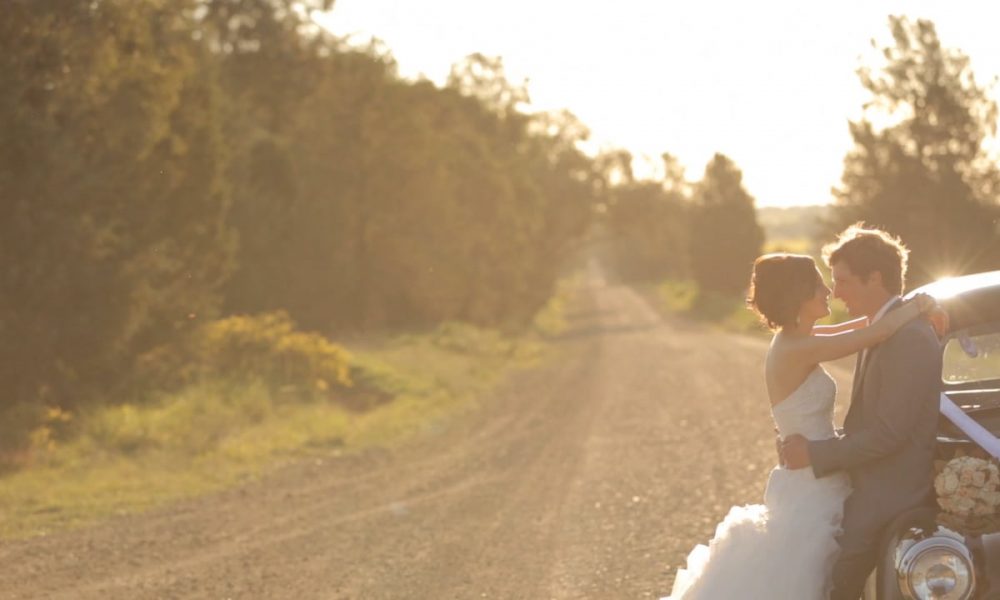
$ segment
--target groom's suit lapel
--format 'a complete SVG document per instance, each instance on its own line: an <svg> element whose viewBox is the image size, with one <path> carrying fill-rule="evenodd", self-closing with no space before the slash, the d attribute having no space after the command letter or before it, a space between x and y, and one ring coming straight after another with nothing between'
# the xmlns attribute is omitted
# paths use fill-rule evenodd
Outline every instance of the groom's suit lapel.
<svg viewBox="0 0 1000 600"><path fill-rule="evenodd" d="M858 351L856 359L856 363L853 375L852 382L851 404L852 408L861 385L861 374L863 370L863 359L866 353L862 351Z"/></svg>
<svg viewBox="0 0 1000 600"><path fill-rule="evenodd" d="M845 418L845 428L856 408L861 402L861 392L868 367L874 355L878 352L880 345L876 345L865 350L859 351L852 386L851 403L847 414ZM890 307L886 313L893 311L901 305L902 301L897 299Z"/></svg>
<svg viewBox="0 0 1000 600"><path fill-rule="evenodd" d="M855 378L853 382L852 401L860 393L867 370L873 356L878 350L880 346L876 345L859 352L858 360L856 365Z"/></svg>
<svg viewBox="0 0 1000 600"><path fill-rule="evenodd" d="M865 370L867 359L870 354L859 351L858 354L854 373L852 389L849 408L844 421L844 431L849 431L853 428L851 427L856 415L861 415L861 391L863 380L863 374Z"/></svg>

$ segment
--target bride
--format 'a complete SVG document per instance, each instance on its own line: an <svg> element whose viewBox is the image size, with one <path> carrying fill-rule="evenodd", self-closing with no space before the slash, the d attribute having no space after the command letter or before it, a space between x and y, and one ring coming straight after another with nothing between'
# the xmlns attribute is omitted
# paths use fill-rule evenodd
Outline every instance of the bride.
<svg viewBox="0 0 1000 600"><path fill-rule="evenodd" d="M764 504L733 507L716 529L715 537L706 545L697 545L688 556L686 568L677 571L670 600L794 598L798 600L824 599L828 596L830 573L837 556L843 504L851 490L847 473L841 472L817 480L810 469L789 470L778 466L771 471L764 494ZM814 322L830 314L828 303L830 292L811 256L769 253L754 262L748 305L774 333L765 362L765 380L774 422L781 438L797 433L811 440L834 437L833 410L837 384L819 363L841 358L882 342L908 321L933 308L933 300L922 296L889 313L868 327L866 317L831 326L817 326Z"/></svg>

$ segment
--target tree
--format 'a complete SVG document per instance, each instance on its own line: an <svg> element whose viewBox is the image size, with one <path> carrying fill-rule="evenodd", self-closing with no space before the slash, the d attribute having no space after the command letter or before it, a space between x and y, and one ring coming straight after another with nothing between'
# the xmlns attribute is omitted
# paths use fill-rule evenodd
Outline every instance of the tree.
<svg viewBox="0 0 1000 600"><path fill-rule="evenodd" d="M689 272L688 251L689 204L683 170L671 155L663 154L664 176L661 180L635 180L631 171L631 157L627 152L616 151L602 154L598 159L608 181L616 181L606 189L607 205L606 221L612 237L612 259L614 273L627 280L652 281L667 278L685 278Z"/></svg>
<svg viewBox="0 0 1000 600"><path fill-rule="evenodd" d="M743 188L741 172L729 158L717 153L707 166L702 180L695 186L691 225L690 256L693 277L702 290L730 294L742 293L748 283L753 261L761 252L764 239L763 231L757 221L753 197Z"/></svg>
<svg viewBox="0 0 1000 600"><path fill-rule="evenodd" d="M329 0L314 0L296 3L291 0L197 0L200 7L195 23L199 40L209 49L228 108L221 117L230 156L227 178L234 198L229 220L239 238L235 271L225 287L224 309L231 314L288 308L299 322L314 323L288 303L296 277L291 265L303 264L291 251L298 233L295 215L300 208L302 190L298 132L303 129L303 122L313 116L304 110L305 103L314 95L324 74L319 50L326 38L308 34L307 10L328 8Z"/></svg>
<svg viewBox="0 0 1000 600"><path fill-rule="evenodd" d="M525 85L514 86L507 78L502 58L488 56L475 52L452 66L446 85L464 95L474 97L490 110L504 116L513 116L520 104L529 102L529 96Z"/></svg>
<svg viewBox="0 0 1000 600"><path fill-rule="evenodd" d="M236 164L247 164L237 182L233 220L241 235L240 265L227 290L228 308L248 312L284 307L302 327L321 331L425 325L453 318L490 325L525 323L548 297L564 263L587 228L598 186L592 161L577 148L587 131L571 114L527 115L515 109L524 92L504 79L501 61L473 55L455 67L450 87L438 88L426 81L410 82L399 79L393 59L375 48L346 51L332 43L304 60L313 82L295 102L295 119L286 119L280 127L263 113L247 118L243 130L260 132L249 161L237 154Z"/></svg>
<svg viewBox="0 0 1000 600"><path fill-rule="evenodd" d="M861 220L899 235L911 250L910 282L918 284L937 277L994 268L1000 265L1000 212L997 201L1000 188L1000 170L984 148L984 141L995 134L997 106L975 79L967 56L941 46L933 23L923 20L913 22L901 17L890 17L889 23L895 45L882 50L886 62L879 71L864 67L859 72L861 83L873 96L860 120L849 124L855 146L845 158L841 186L835 190L836 203L831 230Z"/></svg>
<svg viewBox="0 0 1000 600"><path fill-rule="evenodd" d="M193 40L185 6L129 1L90 3L50 0L39 2L13 2L0 21L0 127L6 135L0 155L0 194L5 216L0 222L0 276L4 292L0 305L0 404L41 401L67 406L81 401L125 376L136 354L182 335L196 320L212 316L218 308L218 290L230 267L233 240L225 223L229 197L221 177L226 165L217 122L220 98L200 47Z"/></svg>

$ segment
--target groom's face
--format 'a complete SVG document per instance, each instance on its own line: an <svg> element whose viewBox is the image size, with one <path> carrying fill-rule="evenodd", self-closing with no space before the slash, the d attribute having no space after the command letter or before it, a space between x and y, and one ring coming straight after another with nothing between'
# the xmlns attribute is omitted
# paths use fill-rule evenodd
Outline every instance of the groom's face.
<svg viewBox="0 0 1000 600"><path fill-rule="evenodd" d="M885 294L881 284L880 274L872 273L866 281L851 271L846 262L841 261L831 265L831 274L833 281L833 296L843 301L852 317L871 316L882 306L881 296Z"/></svg>

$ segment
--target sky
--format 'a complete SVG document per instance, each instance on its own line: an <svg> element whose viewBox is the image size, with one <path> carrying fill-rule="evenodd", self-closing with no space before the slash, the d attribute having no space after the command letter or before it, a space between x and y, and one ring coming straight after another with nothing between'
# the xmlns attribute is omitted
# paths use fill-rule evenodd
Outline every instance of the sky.
<svg viewBox="0 0 1000 600"><path fill-rule="evenodd" d="M507 0L499 3L474 0L337 0L331 13L315 15L319 24L364 46L375 36L391 51L404 78L424 77L443 85L452 64L475 52L502 57L510 81L527 81L532 111L568 109L590 128L592 146L625 148L641 158L637 173L650 172L665 151L680 159L689 180L700 180L706 164L717 151L729 156L743 172L745 186L761 207L824 204L832 201L831 188L839 183L843 158L852 145L847 122L859 117L867 97L855 72L861 66L878 62L870 41L889 44L888 14L933 20L943 45L966 53L979 83L988 83L1000 73L1000 3L963 0L846 0L841 2L674 0Z"/></svg>

